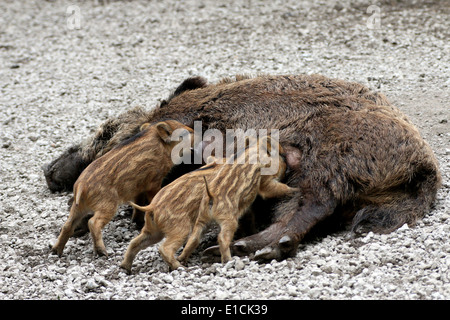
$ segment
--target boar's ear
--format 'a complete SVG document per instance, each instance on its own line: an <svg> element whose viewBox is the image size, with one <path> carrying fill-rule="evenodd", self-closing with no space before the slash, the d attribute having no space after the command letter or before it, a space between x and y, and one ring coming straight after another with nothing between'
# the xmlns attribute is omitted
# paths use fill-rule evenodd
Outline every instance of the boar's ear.
<svg viewBox="0 0 450 320"><path fill-rule="evenodd" d="M169 124L165 122L161 122L156 125L156 128L159 135L164 142L168 144L171 142L171 135L173 130L169 125Z"/></svg>
<svg viewBox="0 0 450 320"><path fill-rule="evenodd" d="M160 108L162 108L169 104L170 101L174 98L186 91L194 90L199 88L203 88L207 86L207 81L205 78L198 76L194 77L192 77L184 80L169 97L168 99L164 100L160 103Z"/></svg>

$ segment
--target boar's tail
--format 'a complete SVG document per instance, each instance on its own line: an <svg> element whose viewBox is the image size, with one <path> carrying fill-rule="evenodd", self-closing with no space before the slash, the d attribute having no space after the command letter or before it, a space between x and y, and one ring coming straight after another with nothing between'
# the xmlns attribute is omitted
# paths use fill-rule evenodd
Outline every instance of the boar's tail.
<svg viewBox="0 0 450 320"><path fill-rule="evenodd" d="M83 190L83 188L82 184L76 189L75 204L77 206L79 205Z"/></svg>
<svg viewBox="0 0 450 320"><path fill-rule="evenodd" d="M205 183L206 191L208 195L209 198L211 199L215 198L214 197L210 191L208 185L207 181L205 176L203 176L204 181Z"/></svg>
<svg viewBox="0 0 450 320"><path fill-rule="evenodd" d="M144 212L149 211L151 209L151 205L150 204L144 207L140 206L136 204L131 201L129 201L129 204L136 209L137 209Z"/></svg>

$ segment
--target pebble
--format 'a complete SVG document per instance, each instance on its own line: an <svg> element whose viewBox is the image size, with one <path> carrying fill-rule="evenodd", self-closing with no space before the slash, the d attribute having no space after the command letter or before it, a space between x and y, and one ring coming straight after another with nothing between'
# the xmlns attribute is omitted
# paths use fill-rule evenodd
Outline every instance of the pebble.
<svg viewBox="0 0 450 320"><path fill-rule="evenodd" d="M240 271L244 269L245 267L245 263L240 259L238 259L237 261L236 259L235 266L236 271Z"/></svg>
<svg viewBox="0 0 450 320"><path fill-rule="evenodd" d="M97 288L98 288L98 284L93 279L89 279L86 284L86 288L89 290L93 290Z"/></svg>
<svg viewBox="0 0 450 320"><path fill-rule="evenodd" d="M162 281L166 283L172 283L174 280L173 276L172 276L169 274L163 274L161 277Z"/></svg>
<svg viewBox="0 0 450 320"><path fill-rule="evenodd" d="M220 289L217 289L215 293L216 297L216 299L221 300L227 299L229 295L227 292Z"/></svg>
<svg viewBox="0 0 450 320"><path fill-rule="evenodd" d="M287 293L291 296L296 297L298 295L297 290L297 288L293 286L289 285L286 286Z"/></svg>

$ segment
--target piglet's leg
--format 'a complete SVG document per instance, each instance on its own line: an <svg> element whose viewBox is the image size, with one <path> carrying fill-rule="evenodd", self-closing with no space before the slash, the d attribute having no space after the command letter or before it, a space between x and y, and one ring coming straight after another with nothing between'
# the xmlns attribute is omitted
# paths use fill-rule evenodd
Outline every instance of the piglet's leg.
<svg viewBox="0 0 450 320"><path fill-rule="evenodd" d="M158 242L164 237L160 232L153 233L146 230L142 230L140 234L135 238L131 241L126 252L123 260L120 267L124 269L130 274L133 261L138 252L148 247L149 246Z"/></svg>
<svg viewBox="0 0 450 320"><path fill-rule="evenodd" d="M205 224L198 221L197 221L190 236L189 237L187 242L182 252L178 258L178 261L187 261L187 260L192 253L197 247L200 241L203 230L205 226Z"/></svg>
<svg viewBox="0 0 450 320"><path fill-rule="evenodd" d="M278 235L285 226L282 220L281 222L276 222L268 228L260 233L240 240L234 243L231 249L233 255L246 255L260 249L265 246L270 244L272 242L277 240ZM273 179L263 182L258 193L264 198L274 198L292 195L301 189L296 188L292 188L285 184ZM209 248L204 251L203 255L218 255L221 247L215 246Z"/></svg>
<svg viewBox="0 0 450 320"><path fill-rule="evenodd" d="M242 238L234 242L231 246L231 251L233 255L241 256L245 256L252 254L256 251L261 249L279 239L283 229L286 227L287 223L291 218L299 204L302 201L300 193L296 193L293 197L289 198L277 207L278 215L278 219L273 222L272 224L262 231L247 237ZM210 256L220 256L220 248L217 246L212 246L204 251L203 254L205 257ZM256 220L258 216L258 212L255 212Z"/></svg>
<svg viewBox="0 0 450 320"><path fill-rule="evenodd" d="M105 208L101 210L95 211L94 216L88 221L88 225L92 238L94 245L94 252L101 256L108 256L103 240L102 235L102 230L107 223L111 221L115 214L118 207L112 207L110 208Z"/></svg>
<svg viewBox="0 0 450 320"><path fill-rule="evenodd" d="M186 235L180 235L182 236L177 235L172 237L171 236L167 236L166 240L164 242L160 247L159 249L160 253L165 261L169 264L170 270L175 270L180 267L181 267L181 263L175 258L175 254L178 249L182 246L184 242L187 237L187 233Z"/></svg>
<svg viewBox="0 0 450 320"><path fill-rule="evenodd" d="M222 219L217 219L217 221L220 226L221 230L218 236L218 240L221 257L221 263L225 263L231 260L231 254L230 245L238 226L238 222L233 213L232 212L233 216L228 218Z"/></svg>
<svg viewBox="0 0 450 320"><path fill-rule="evenodd" d="M52 253L56 254L59 256L61 256L64 248L68 240L74 233L75 229L81 222L85 216L85 212L81 211L75 204L73 204L70 211L69 217L62 228L59 236L56 243L52 246Z"/></svg>
<svg viewBox="0 0 450 320"><path fill-rule="evenodd" d="M278 181L274 179L273 179L261 186L259 193L263 198L274 198L281 197L293 194L300 191L300 189L296 188L292 188L285 184Z"/></svg>

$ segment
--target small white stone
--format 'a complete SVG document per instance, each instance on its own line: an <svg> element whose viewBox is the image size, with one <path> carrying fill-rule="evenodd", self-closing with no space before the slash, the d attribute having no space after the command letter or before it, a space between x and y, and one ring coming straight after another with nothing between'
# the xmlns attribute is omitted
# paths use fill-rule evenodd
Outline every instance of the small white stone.
<svg viewBox="0 0 450 320"><path fill-rule="evenodd" d="M86 288L89 290L93 290L97 288L98 288L98 284L92 279L89 279L86 284Z"/></svg>
<svg viewBox="0 0 450 320"><path fill-rule="evenodd" d="M171 275L167 274L164 275L160 278L166 283L172 283L174 279Z"/></svg>
<svg viewBox="0 0 450 320"><path fill-rule="evenodd" d="M244 263L241 259L237 259L235 263L235 267L236 271L240 271L244 269L245 268L245 264Z"/></svg>

